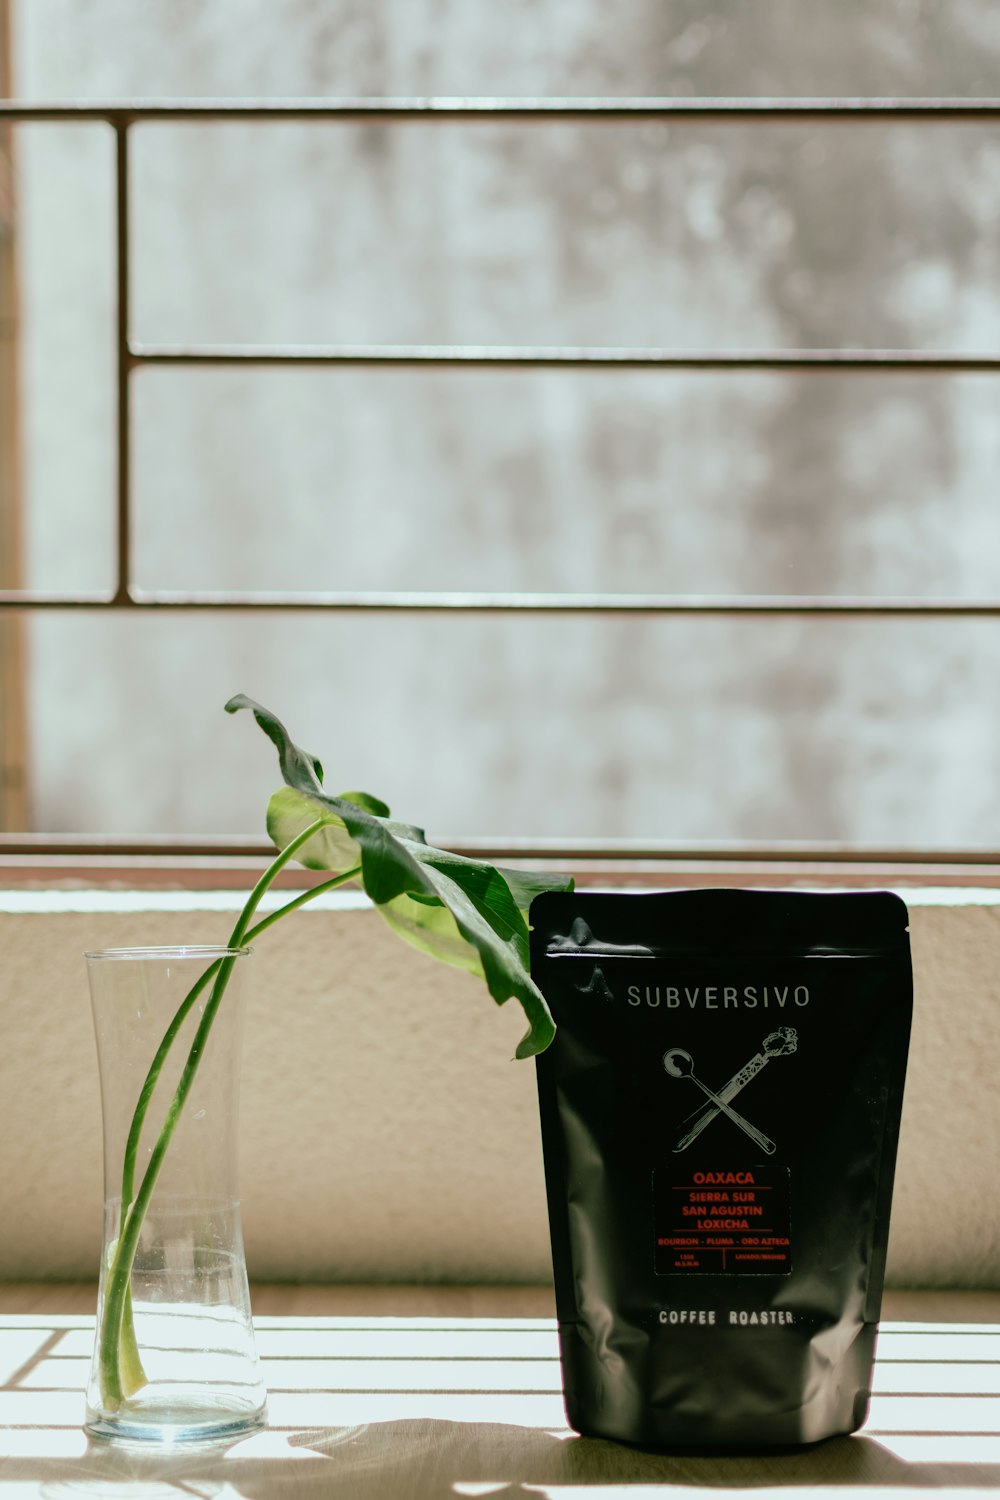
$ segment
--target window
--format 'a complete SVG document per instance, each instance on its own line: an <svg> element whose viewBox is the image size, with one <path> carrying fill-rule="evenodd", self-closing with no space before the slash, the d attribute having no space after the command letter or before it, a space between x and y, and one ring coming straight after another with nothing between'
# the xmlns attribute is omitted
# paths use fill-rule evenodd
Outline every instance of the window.
<svg viewBox="0 0 1000 1500"><path fill-rule="evenodd" d="M218 3L184 17L153 7L119 27L114 55L96 54L107 4L53 22L55 0L14 7L19 96L69 98L73 58L86 58L82 95L357 93L494 93L497 71L510 94L600 98L592 111L366 115L327 119L180 116L135 119L128 129L130 338L145 358L129 375L130 562L142 609L8 612L23 625L29 822L37 831L177 836L255 830L271 762L221 705L237 689L269 701L327 762L331 785L368 785L438 834L669 843L803 840L933 848L995 844L996 641L1000 608L997 236L1000 108L685 112L697 95L988 95L1000 56L985 3L945 17L887 4L881 34L861 4L785 28L781 4L643 7L614 35L606 8L575 0L546 58L530 10L462 33L459 6L444 6L440 57L426 55L428 16L383 2L324 44L323 6L303 5L291 44L263 5L233 56L236 7ZM44 594L115 592L117 139L107 119L31 121L21 116L15 136L24 588ZM278 593L404 597L415 609L209 609L205 596ZM366 351L371 357L305 364L244 358L247 349ZM632 98L680 96L675 107L613 108L623 85ZM364 41L396 50L381 77ZM453 609L455 595L497 607ZM5 671L23 658L4 638Z"/></svg>

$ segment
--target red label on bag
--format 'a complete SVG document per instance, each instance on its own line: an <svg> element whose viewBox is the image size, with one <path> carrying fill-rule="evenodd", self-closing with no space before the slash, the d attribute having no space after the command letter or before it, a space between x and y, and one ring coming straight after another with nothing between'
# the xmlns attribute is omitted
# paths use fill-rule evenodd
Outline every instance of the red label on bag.
<svg viewBox="0 0 1000 1500"><path fill-rule="evenodd" d="M787 1167L763 1165L747 1169L654 1169L655 1273L663 1275L683 1272L757 1274L788 1274L791 1270L789 1206L789 1172Z"/></svg>

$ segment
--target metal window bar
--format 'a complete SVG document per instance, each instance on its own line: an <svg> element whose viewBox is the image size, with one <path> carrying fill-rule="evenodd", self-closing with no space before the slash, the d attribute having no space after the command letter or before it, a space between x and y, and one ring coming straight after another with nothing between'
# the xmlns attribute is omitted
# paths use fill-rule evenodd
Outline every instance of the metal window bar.
<svg viewBox="0 0 1000 1500"><path fill-rule="evenodd" d="M659 121L714 121L728 123L976 123L1000 119L1000 99L485 99L409 98L387 99L37 103L0 102L0 127L5 123L106 123L116 138L117 422L117 583L113 593L0 590L0 610L124 609L243 610L578 614L1000 617L1000 598L921 598L905 596L708 595L433 591L139 591L133 585L131 562L132 506L130 427L130 376L143 365L274 365L552 369L648 369L706 371L830 371L881 373L1000 373L1000 355L973 355L876 349L687 351L658 349L413 346L150 346L133 341L130 334L130 131L134 125L153 122L278 122L470 124L509 122L529 124Z"/></svg>
<svg viewBox="0 0 1000 1500"><path fill-rule="evenodd" d="M130 431L130 375L144 365L266 365L542 369L612 369L967 374L1000 372L1000 355L873 349L682 351L663 349L440 346L157 346L140 344L130 338L130 131L135 124L164 122L488 124L500 121L537 126L547 123L605 124L653 121L741 123L950 124L1000 121L1000 99L861 98L799 99L526 99L403 98L397 99L39 103L0 101L0 123L105 123L116 138L117 442L117 584L113 594L0 590L0 610L307 610L570 614L879 616L1000 617L1000 599L769 595L742 596L373 591L188 593L135 590L131 573L132 501ZM606 841L599 846L479 842L462 847L496 856L594 861L782 862L965 869L1000 880L1000 853L987 848L942 851L867 849L830 844L657 845L655 849ZM14 836L0 841L0 855L121 853L237 854L250 847L223 841L88 842Z"/></svg>

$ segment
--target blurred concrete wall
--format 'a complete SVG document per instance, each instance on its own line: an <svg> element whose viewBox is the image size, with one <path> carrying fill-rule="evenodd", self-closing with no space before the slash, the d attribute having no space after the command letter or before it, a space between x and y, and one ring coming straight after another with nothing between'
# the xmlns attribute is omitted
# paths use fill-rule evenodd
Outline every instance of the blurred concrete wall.
<svg viewBox="0 0 1000 1500"><path fill-rule="evenodd" d="M438 832L665 838L825 838L938 843L998 842L998 623L245 617L120 620L62 616L35 621L30 635L33 822L44 829L256 831L274 772L267 747L220 712L236 689L270 701L343 785L367 785ZM742 126L142 127L134 142L135 337L150 342L410 342L730 348L855 346L987 350L1000 348L1000 137L991 125ZM1000 593L1000 385L994 377L144 370L135 378L136 567L146 587L399 588L982 595ZM589 0L473 6L454 0L200 0L21 1L16 7L16 91L25 98L345 95L1000 94L1000 14L985 0L936 7L918 0L640 0L611 7ZM106 586L113 556L112 149L107 130L37 126L18 135L31 583L54 588Z"/></svg>

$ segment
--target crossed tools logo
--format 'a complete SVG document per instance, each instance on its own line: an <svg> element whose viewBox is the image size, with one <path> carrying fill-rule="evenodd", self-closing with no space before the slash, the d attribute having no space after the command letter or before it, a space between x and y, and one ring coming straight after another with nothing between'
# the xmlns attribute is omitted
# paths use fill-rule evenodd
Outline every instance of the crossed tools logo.
<svg viewBox="0 0 1000 1500"><path fill-rule="evenodd" d="M760 1051L715 1092L695 1075L693 1058L689 1052L679 1047L670 1048L663 1056L663 1065L668 1075L674 1078L687 1078L705 1095L705 1102L682 1122L683 1133L673 1147L675 1154L686 1150L714 1118L722 1114L747 1135L761 1150L770 1155L776 1151L775 1143L730 1105L730 1101L760 1072L772 1058L789 1055L797 1051L798 1039L796 1028L782 1027L766 1036Z"/></svg>

